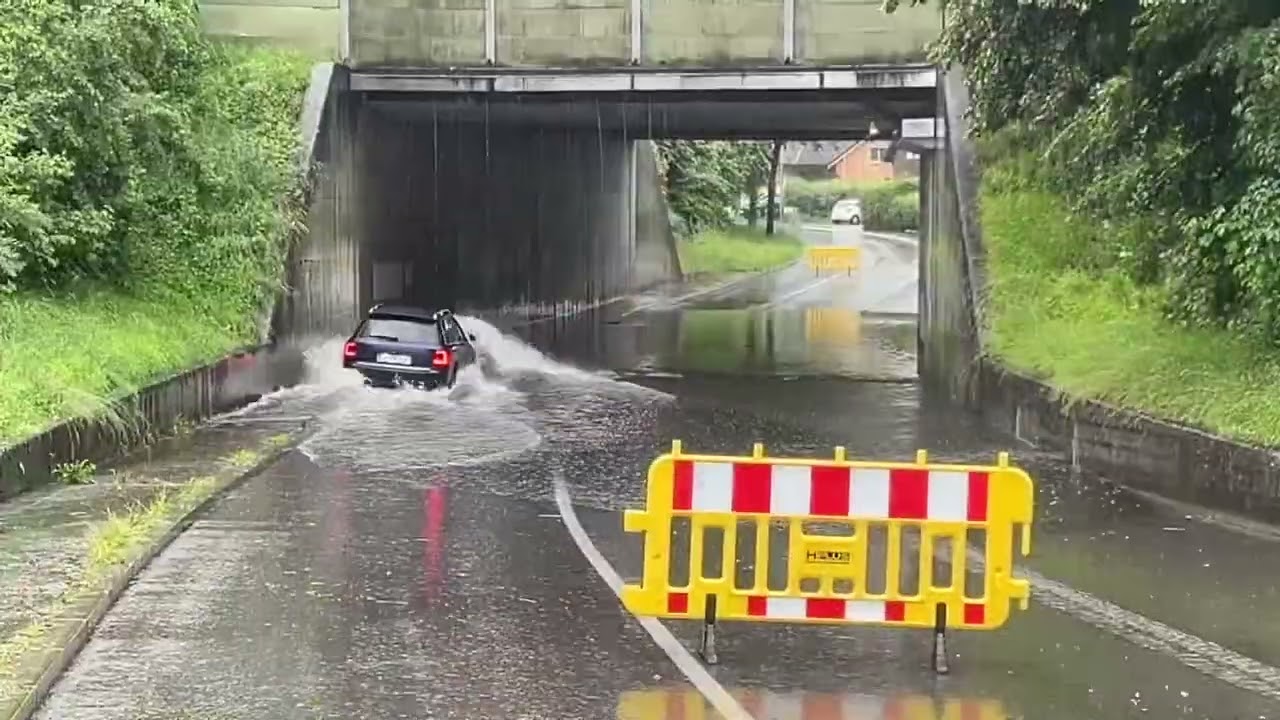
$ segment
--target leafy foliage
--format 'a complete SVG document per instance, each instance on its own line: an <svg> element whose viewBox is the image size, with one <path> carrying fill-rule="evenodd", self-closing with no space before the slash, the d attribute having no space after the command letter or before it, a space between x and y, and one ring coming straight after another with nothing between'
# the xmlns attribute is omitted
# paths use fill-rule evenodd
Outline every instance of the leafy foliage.
<svg viewBox="0 0 1280 720"><path fill-rule="evenodd" d="M14 439L53 420L95 412L109 396L256 339L261 311L279 286L280 261L298 220L298 181L293 168L298 110L307 77L307 60L282 51L213 45L201 35L197 5L183 0L0 0L0 440Z"/></svg>
<svg viewBox="0 0 1280 720"><path fill-rule="evenodd" d="M988 160L1013 160L1001 172L1017 166L1018 183L1063 196L1078 222L1098 224L1108 231L1082 240L1072 267L1090 267L1095 275L1119 271L1138 284L1160 290L1165 316L1184 322L1227 326L1274 343L1280 340L1280 3L1243 0L945 0L946 26L935 51L940 61L961 63L971 87L974 129L986 139Z"/></svg>
<svg viewBox="0 0 1280 720"><path fill-rule="evenodd" d="M682 235L689 236L709 230L727 227L738 214L739 200L744 192L754 193L756 188L767 183L770 144L765 142L701 141L675 140L658 142L659 167L669 206L679 221L678 228Z"/></svg>
<svg viewBox="0 0 1280 720"><path fill-rule="evenodd" d="M291 90L299 85L296 62L273 70L279 59L240 62L245 52L212 47L201 35L197 5L177 0L95 0L84 4L49 0L0 0L0 103L0 289L59 290L84 279L105 280L132 289L159 282L194 299L207 297L208 283L226 282L229 273L241 272L246 258L265 260L255 242L280 239L278 213L247 212L239 203L254 202L265 176L278 172L280 155L291 152L292 138L265 148L256 143L229 148L237 125L277 113L289 124L296 97L275 95L284 70ZM186 274L203 286L174 286L175 257L185 263L191 252L204 255ZM220 134L200 127L209 119L229 122Z"/></svg>

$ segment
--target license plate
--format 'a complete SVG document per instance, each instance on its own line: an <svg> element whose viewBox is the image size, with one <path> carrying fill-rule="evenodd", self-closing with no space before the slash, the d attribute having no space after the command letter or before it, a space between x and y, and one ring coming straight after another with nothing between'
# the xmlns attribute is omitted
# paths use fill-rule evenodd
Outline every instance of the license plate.
<svg viewBox="0 0 1280 720"><path fill-rule="evenodd" d="M389 353L379 353L376 357L377 362L385 364L399 365L403 365L407 366L412 364L412 358L408 355Z"/></svg>

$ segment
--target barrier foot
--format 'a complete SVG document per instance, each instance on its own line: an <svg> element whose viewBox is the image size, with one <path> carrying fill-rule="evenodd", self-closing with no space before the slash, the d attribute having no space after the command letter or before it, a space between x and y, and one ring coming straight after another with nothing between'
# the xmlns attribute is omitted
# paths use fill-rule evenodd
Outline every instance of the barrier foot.
<svg viewBox="0 0 1280 720"><path fill-rule="evenodd" d="M949 661L946 642L947 608L945 604L937 604L936 611L932 658L933 669L936 674L945 675L949 673Z"/></svg>
<svg viewBox="0 0 1280 720"><path fill-rule="evenodd" d="M705 662L710 665L714 665L718 663L715 644L716 605L718 599L714 594L706 597L704 624L699 653Z"/></svg>

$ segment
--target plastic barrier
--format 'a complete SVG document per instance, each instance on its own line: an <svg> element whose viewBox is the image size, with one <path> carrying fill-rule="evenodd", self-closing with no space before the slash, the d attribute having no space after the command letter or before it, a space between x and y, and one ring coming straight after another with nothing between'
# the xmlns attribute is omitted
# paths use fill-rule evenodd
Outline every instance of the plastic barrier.
<svg viewBox="0 0 1280 720"><path fill-rule="evenodd" d="M855 246L810 246L807 250L807 258L809 266L818 274L827 271L843 270L850 274L860 266L860 248Z"/></svg>
<svg viewBox="0 0 1280 720"><path fill-rule="evenodd" d="M1008 717L1003 703L996 699L936 697L925 695L900 695L880 696L848 693L798 692L780 693L754 690L733 690L729 693L752 717L762 720L1004 720ZM697 690L683 688L628 691L620 697L616 714L617 720L717 720L720 716Z"/></svg>
<svg viewBox="0 0 1280 720"><path fill-rule="evenodd" d="M715 663L715 627L718 620L869 625L934 629L934 670L947 673L946 629L994 630L1007 622L1014 599L1027 608L1029 582L1012 577L1014 539L1019 538L1022 555L1029 555L1034 489L1027 473L1009 465L1007 452L992 466L930 464L921 450L914 463L848 461L841 446L831 459L768 458L758 443L750 457L683 454L679 440L648 469L645 510L626 510L625 531L645 533L642 583L624 586L622 602L636 616L704 620L701 652L707 663Z"/></svg>

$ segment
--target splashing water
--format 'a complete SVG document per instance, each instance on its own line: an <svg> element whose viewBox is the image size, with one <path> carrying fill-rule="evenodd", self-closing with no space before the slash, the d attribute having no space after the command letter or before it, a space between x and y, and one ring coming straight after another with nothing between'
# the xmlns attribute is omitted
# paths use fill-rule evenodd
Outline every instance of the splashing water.
<svg viewBox="0 0 1280 720"><path fill-rule="evenodd" d="M514 335L507 334L491 323L474 316L459 316L459 321L476 339L478 363L460 370L454 388L425 391L407 388L400 390L366 387L360 373L343 367L341 359L345 337L331 337L308 345L302 352L304 363L303 375L298 384L264 396L252 404L223 416L227 420L276 414L304 414L332 420L335 413L353 416L391 412L418 412L414 409L465 407L507 415L523 413L526 389L519 384L531 378L550 381L555 385L591 384L597 392L667 396L662 391L618 381L615 373L594 373L555 360ZM575 394L563 387L552 393L562 397L565 406L557 414L574 414L577 403L567 401Z"/></svg>
<svg viewBox="0 0 1280 720"><path fill-rule="evenodd" d="M490 323L472 316L459 316L458 320L466 330L476 337L475 344L481 359L479 364L495 375L505 377L533 374L573 380L600 381L601 376L552 359L517 337L506 334Z"/></svg>

